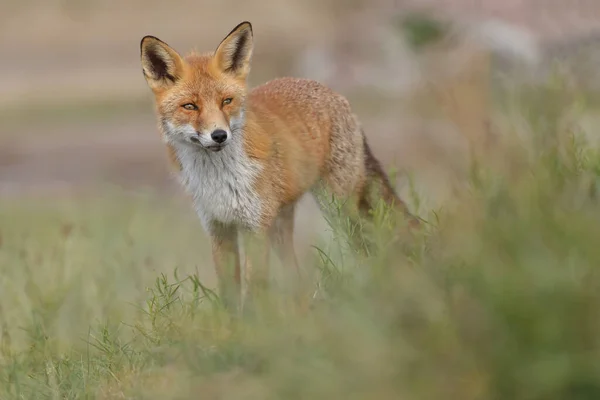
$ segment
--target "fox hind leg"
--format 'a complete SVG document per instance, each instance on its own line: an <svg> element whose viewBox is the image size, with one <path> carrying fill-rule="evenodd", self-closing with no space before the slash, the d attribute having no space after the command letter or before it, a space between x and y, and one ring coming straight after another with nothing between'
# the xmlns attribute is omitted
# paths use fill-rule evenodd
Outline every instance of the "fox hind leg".
<svg viewBox="0 0 600 400"><path fill-rule="evenodd" d="M312 192L322 212L330 224L342 225L343 230L355 247L362 248L364 244L360 234L360 204L362 189L366 183L367 175L364 153L364 147L365 143L362 136L362 132L355 117L341 119L334 124L330 133L330 154L319 182L314 188ZM336 200L332 204L331 200Z"/></svg>
<svg viewBox="0 0 600 400"><path fill-rule="evenodd" d="M419 220L410 213L406 204L398 197L380 163L373 154L357 118L353 117L335 126L331 133L331 153L320 183L313 192L322 211L327 216L338 217L324 196L328 194L342 200L342 211L346 221L337 221L346 223L346 230L349 230L349 238L356 247L363 252L369 252L369 246L362 232L361 217L370 220L372 217L369 211L375 208L378 202L382 201L393 210L402 213L412 227L419 225Z"/></svg>

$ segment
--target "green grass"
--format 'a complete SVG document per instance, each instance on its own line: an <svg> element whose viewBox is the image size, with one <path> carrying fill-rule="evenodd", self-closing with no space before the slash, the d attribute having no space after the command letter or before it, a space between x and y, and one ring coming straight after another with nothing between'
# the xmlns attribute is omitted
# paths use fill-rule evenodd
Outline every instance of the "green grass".
<svg viewBox="0 0 600 400"><path fill-rule="evenodd" d="M0 399L133 399L545 399L597 399L600 395L600 214L596 186L600 172L600 156L576 140L577 126L557 117L574 116L582 106L568 95L567 89L550 86L524 96L511 97L508 113L512 127L531 134L529 151L510 152L510 174L481 166L473 170L470 193L465 194L462 208L441 212L423 232L410 236L393 227L384 209L377 209L377 224L361 226L375 251L365 257L347 243L344 217L332 219L333 241L317 244L313 269L317 272L306 293L313 301L309 310L297 306L278 291L271 293L272 302L260 303L254 313L237 318L225 311L215 297L208 243L195 217L185 207L162 203L150 196L125 197L117 193L102 198L65 201L2 201L0 208Z"/></svg>

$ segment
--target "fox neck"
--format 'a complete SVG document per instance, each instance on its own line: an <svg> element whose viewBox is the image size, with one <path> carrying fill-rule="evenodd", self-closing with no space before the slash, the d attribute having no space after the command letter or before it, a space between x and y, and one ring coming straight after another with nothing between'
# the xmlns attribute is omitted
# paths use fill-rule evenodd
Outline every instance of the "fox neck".
<svg viewBox="0 0 600 400"><path fill-rule="evenodd" d="M173 145L177 158L182 166L179 176L182 185L192 197L198 215L205 229L210 232L215 223L239 225L251 229L257 229L261 223L260 218L262 209L260 199L255 190L255 182L261 170L261 165L246 155L244 140L244 120L242 114L238 119L232 122L230 127L232 134L231 141L220 152L214 152L180 143Z"/></svg>

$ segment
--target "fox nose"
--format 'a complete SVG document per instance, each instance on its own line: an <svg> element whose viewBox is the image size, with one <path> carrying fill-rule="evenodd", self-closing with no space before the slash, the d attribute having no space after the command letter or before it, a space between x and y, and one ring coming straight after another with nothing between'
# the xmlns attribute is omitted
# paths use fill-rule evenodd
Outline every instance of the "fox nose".
<svg viewBox="0 0 600 400"><path fill-rule="evenodd" d="M211 139L217 143L223 143L227 138L227 132L221 129L217 129L211 133Z"/></svg>

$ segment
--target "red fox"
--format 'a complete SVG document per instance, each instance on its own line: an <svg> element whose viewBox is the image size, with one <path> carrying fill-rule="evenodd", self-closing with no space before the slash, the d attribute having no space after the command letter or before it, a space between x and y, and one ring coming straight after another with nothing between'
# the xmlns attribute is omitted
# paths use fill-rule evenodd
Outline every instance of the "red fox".
<svg viewBox="0 0 600 400"><path fill-rule="evenodd" d="M203 54L192 53L183 57L164 42L153 36L145 36L141 42L141 62L144 76L154 95L160 130L171 160L177 171L183 186L192 197L195 209L205 230L211 237L213 258L222 295L234 295L237 300L241 292L240 256L238 246L238 231L264 239L259 256L268 257L269 248L273 246L282 261L298 267L293 245L294 207L301 196L308 192L316 194L322 187L335 196L346 199L358 210L365 213L374 204L370 193L373 185L377 185L382 199L389 205L400 208L414 223L418 220L408 212L404 202L398 198L377 159L373 156L358 120L345 98L319 83L308 79L277 78L248 91L247 84L253 50L253 32L250 22L241 22L223 39L214 52ZM262 259L256 264L267 265L267 259ZM249 279L267 278L264 274Z"/></svg>

